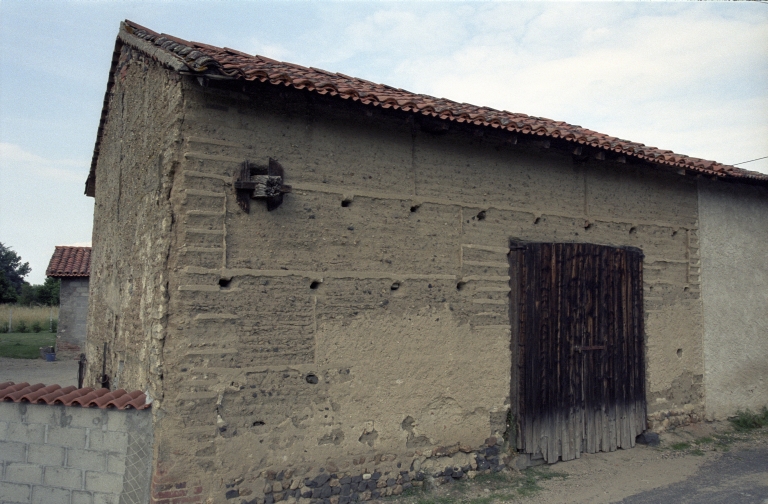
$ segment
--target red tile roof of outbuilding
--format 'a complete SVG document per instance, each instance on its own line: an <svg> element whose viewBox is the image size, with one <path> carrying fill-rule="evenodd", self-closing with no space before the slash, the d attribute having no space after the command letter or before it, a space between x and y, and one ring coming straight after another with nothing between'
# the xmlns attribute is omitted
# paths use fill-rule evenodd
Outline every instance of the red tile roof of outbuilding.
<svg viewBox="0 0 768 504"><path fill-rule="evenodd" d="M57 278L62 277L90 277L90 267L91 247L60 246L56 246L54 253L50 261L45 275Z"/></svg>
<svg viewBox="0 0 768 504"><path fill-rule="evenodd" d="M34 404L46 404L50 405L61 404L67 406L96 407L104 409L113 408L122 410L131 409L145 409L151 407L146 401L146 395L140 391L128 392L122 389L111 391L105 388L95 389L87 387L79 389L73 386L63 387L56 385L45 386L42 382L37 384L6 382L0 384L0 401L7 402L26 402Z"/></svg>
<svg viewBox="0 0 768 504"><path fill-rule="evenodd" d="M121 26L115 50L90 173L86 185L86 195L94 196L95 169L111 89L120 49L123 44L128 44L176 71L216 79L266 82L359 102L366 105L403 111L445 121L468 124L526 135L565 140L572 143L574 148L587 146L618 155L623 155L694 174L703 174L724 179L736 179L745 181L768 182L768 175L708 160L688 156L607 135L564 122L468 104L411 92L401 89L315 68L309 68L256 55L250 55L233 49L184 40L170 35L158 33L127 20Z"/></svg>

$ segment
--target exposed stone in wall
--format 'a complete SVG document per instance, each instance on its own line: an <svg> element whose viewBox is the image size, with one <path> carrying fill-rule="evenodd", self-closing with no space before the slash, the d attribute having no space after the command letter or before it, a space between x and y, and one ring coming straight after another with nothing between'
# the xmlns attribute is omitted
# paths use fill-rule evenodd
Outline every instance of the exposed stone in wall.
<svg viewBox="0 0 768 504"><path fill-rule="evenodd" d="M168 271L167 259L172 237L173 221L170 198L178 162L177 156L182 95L177 76L169 75L152 60L123 46L109 103L110 111L97 164L93 249L91 261L92 299L89 310L87 355L88 359L87 385L98 386L102 368L103 344L107 345L106 370L112 386L145 390L152 399L162 401L162 350L166 332L166 314Z"/></svg>
<svg viewBox="0 0 768 504"><path fill-rule="evenodd" d="M412 488L426 487L431 488L463 479L472 479L479 475L502 471L508 466L513 458L508 455L508 448L494 437L490 437L477 447L459 444L427 450L416 450L404 457L407 462L397 462L391 470L380 468L378 464L396 460L396 456L381 455L371 460L360 458L357 462L363 468L355 468L351 471L340 471L334 462L318 469L300 467L277 471L269 470L254 474L244 474L220 486L218 498L231 499L239 498L243 502L251 504L271 504L282 501L315 504L330 502L334 504L346 504L399 495Z"/></svg>
<svg viewBox="0 0 768 504"><path fill-rule="evenodd" d="M78 355L85 350L89 292L89 278L61 278L60 295L60 306L57 330L56 351L60 359L67 359Z"/></svg>

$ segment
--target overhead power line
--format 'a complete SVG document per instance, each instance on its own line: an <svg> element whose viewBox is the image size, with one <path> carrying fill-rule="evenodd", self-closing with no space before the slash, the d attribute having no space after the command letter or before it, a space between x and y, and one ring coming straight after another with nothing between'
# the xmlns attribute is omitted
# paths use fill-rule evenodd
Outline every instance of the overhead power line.
<svg viewBox="0 0 768 504"><path fill-rule="evenodd" d="M742 164L748 163L768 158L768 156L763 156L765 157L762 157L738 163L735 163L731 166L736 166Z"/></svg>

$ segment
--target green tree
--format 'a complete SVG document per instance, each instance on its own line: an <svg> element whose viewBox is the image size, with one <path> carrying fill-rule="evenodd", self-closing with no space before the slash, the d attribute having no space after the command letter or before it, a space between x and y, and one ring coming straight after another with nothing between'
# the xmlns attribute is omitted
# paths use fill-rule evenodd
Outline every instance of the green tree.
<svg viewBox="0 0 768 504"><path fill-rule="evenodd" d="M57 278L47 277L44 283L40 288L39 299L39 303L47 305L59 305L60 301L60 279Z"/></svg>
<svg viewBox="0 0 768 504"><path fill-rule="evenodd" d="M0 243L0 302L14 302L21 293L22 287L25 283L24 278L31 270L28 262L22 263L21 257L10 248Z"/></svg>
<svg viewBox="0 0 768 504"><path fill-rule="evenodd" d="M17 298L17 294L11 283L9 282L4 273L5 272L0 271L0 303L11 303L15 302Z"/></svg>
<svg viewBox="0 0 768 504"><path fill-rule="evenodd" d="M46 305L59 305L60 280L48 276L43 284L39 285L31 285L25 282L22 288L21 294L17 299L18 304L23 305L31 305L35 304Z"/></svg>

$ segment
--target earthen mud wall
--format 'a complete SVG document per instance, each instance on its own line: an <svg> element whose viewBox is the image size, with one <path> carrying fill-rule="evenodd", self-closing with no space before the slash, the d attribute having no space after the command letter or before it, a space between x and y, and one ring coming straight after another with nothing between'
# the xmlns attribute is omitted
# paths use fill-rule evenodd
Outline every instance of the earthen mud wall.
<svg viewBox="0 0 768 504"><path fill-rule="evenodd" d="M359 114L301 95L279 95L267 89L262 99L188 86L183 133L184 161L172 195L178 216L178 247L173 249L169 327L165 351L167 416L160 425L163 451L191 461L182 471L206 479L215 473L242 495L261 497L271 471L291 471L294 477L314 477L321 472L347 474L408 470L425 452L457 443L476 449L490 436L503 439L509 405L510 368L507 255L510 237L540 241L579 241L640 247L645 254L649 413L656 428L703 412L696 186L687 179L615 164L575 166L570 158L535 147L502 146L464 133L436 136L416 130L403 117L376 110ZM270 212L255 200L248 215L237 206L231 181L243 160L265 164L270 156L280 161L294 190L277 210Z"/></svg>
<svg viewBox="0 0 768 504"><path fill-rule="evenodd" d="M768 194L767 188L705 181L699 181L699 204L702 234L702 297L704 309L704 354L707 416L714 419L723 419L747 408L757 411L768 405Z"/></svg>
<svg viewBox="0 0 768 504"><path fill-rule="evenodd" d="M460 471L489 470L506 463L497 446L505 437L510 398L509 239L595 243L638 247L644 251L647 390L650 426L656 429L698 418L704 411L696 183L687 178L642 167L594 160L580 165L541 144L512 145L460 129L439 136L421 130L406 114L346 104L336 99L264 85L247 94L200 87L195 79L179 81L163 71L136 61L126 70L125 103L134 103L124 121L110 114L109 146L101 153L97 183L91 318L89 355L99 355L104 338L123 350L123 364L109 363L121 386L149 390L155 399L155 488L203 487L203 496L219 503L231 498L267 503L284 498L362 498L402 491L420 471L449 465ZM236 203L233 182L243 160L265 165L270 156L281 162L293 191L278 209L268 213L263 202L253 200L248 215ZM116 128L144 143L145 148L121 148ZM148 136L140 117L155 130Z"/></svg>
<svg viewBox="0 0 768 504"><path fill-rule="evenodd" d="M107 347L106 369L112 388L126 388L134 384L153 398L162 398L162 347L165 334L168 272L167 260L173 232L173 217L169 197L177 164L182 114L182 94L178 79L141 54L124 47L121 54L109 103L109 119L105 126L96 172L95 202L90 284L90 300L87 330L87 385L98 386L102 371L104 343Z"/></svg>

